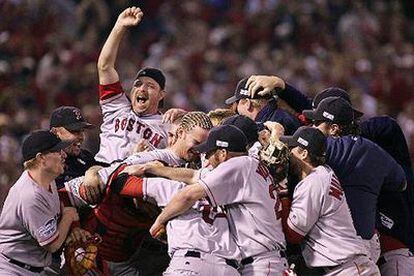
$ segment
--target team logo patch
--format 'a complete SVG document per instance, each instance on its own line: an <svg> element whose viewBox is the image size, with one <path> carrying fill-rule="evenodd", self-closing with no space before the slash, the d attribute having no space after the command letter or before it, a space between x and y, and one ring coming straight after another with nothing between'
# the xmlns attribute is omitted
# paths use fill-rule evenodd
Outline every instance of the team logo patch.
<svg viewBox="0 0 414 276"><path fill-rule="evenodd" d="M309 143L308 142L308 141L300 137L297 139L297 142L306 147L307 147Z"/></svg>
<svg viewBox="0 0 414 276"><path fill-rule="evenodd" d="M57 230L57 219L55 218L51 218L42 226L38 228L38 230L39 238L43 238L46 239L51 237Z"/></svg>
<svg viewBox="0 0 414 276"><path fill-rule="evenodd" d="M73 112L76 118L76 120L80 121L82 118L81 112L79 110L75 109L74 108Z"/></svg>
<svg viewBox="0 0 414 276"><path fill-rule="evenodd" d="M249 96L250 95L248 90L246 89L241 89L240 92L241 95L245 95Z"/></svg>
<svg viewBox="0 0 414 276"><path fill-rule="evenodd" d="M216 143L217 146L222 147L228 147L229 143L228 145L228 142L217 140Z"/></svg>
<svg viewBox="0 0 414 276"><path fill-rule="evenodd" d="M389 229L393 228L394 222L391 218L388 217L384 214L380 212L380 216L381 224L385 227Z"/></svg>
<svg viewBox="0 0 414 276"><path fill-rule="evenodd" d="M322 116L330 120L333 120L334 119L334 115L329 113L325 111L322 113Z"/></svg>

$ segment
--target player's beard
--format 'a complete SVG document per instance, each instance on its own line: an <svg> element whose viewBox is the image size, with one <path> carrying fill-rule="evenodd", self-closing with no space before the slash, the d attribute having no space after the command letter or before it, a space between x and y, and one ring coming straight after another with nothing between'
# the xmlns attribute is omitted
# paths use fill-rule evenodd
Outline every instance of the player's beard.
<svg viewBox="0 0 414 276"><path fill-rule="evenodd" d="M300 164L301 161L292 154L290 155L289 166L289 175L293 175L296 179L297 178L301 179L301 173L302 169Z"/></svg>

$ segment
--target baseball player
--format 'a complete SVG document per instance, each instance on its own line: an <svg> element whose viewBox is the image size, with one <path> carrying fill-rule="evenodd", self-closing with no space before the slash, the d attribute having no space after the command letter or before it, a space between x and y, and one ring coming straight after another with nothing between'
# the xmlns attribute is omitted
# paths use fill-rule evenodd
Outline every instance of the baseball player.
<svg viewBox="0 0 414 276"><path fill-rule="evenodd" d="M195 184L184 188L175 196L158 217L150 231L153 236L172 218L185 212L198 200L207 197L214 208L224 204L229 217L230 229L241 251L242 259L240 263L242 267L240 271L242 275L272 275L281 274L287 267L284 251L285 247L285 240L282 232L280 220L275 212L275 201L272 194L269 194L269 189L272 185L272 179L267 168L256 159L246 156L246 150L247 140L243 133L236 127L226 125L213 129L210 133L206 142L196 147L200 152L205 153L210 164L214 169L203 177Z"/></svg>
<svg viewBox="0 0 414 276"><path fill-rule="evenodd" d="M348 102L339 97L328 97L321 101L315 110L307 110L303 111L304 116L309 120L328 137L327 154L327 163L335 172L342 184L355 226L357 232L364 240L373 260L377 261L380 254L380 248L378 238L375 230L377 209L377 201L381 190L386 191L400 191L405 189L406 185L406 178L402 169L391 156L374 143L369 140L353 134L355 127L353 123L354 119L354 111Z"/></svg>
<svg viewBox="0 0 414 276"><path fill-rule="evenodd" d="M232 97L229 98L224 102L228 105L233 105L233 109L239 114L247 116L256 121L263 123L267 121L279 122L285 129L287 134L292 134L300 125L298 119L285 111L279 108L276 99L269 95L256 95L251 97L247 84L248 79L246 78L240 80Z"/></svg>
<svg viewBox="0 0 414 276"><path fill-rule="evenodd" d="M163 275L175 275L183 273L194 273L198 275L209 275L213 276L220 275L239 275L238 270L238 261L240 258L240 251L235 242L229 230L229 224L224 209L219 206L213 208L205 198L196 202L188 211L177 217L169 221L166 227L167 232L169 252L171 259L169 266ZM129 195L145 198L143 200L155 201L160 208L165 207L175 194L186 185L184 183L161 178L146 178L142 179L138 177L130 176L126 182L130 183L135 182L135 188L130 190L141 192Z"/></svg>
<svg viewBox="0 0 414 276"><path fill-rule="evenodd" d="M302 254L307 265L311 267L322 267L327 275L379 275L379 271L375 264L369 257L361 237L357 236L343 190L339 181L332 169L325 164L326 148L326 138L322 132L315 128L309 127L301 127L291 136L282 136L280 140L286 143L291 150L290 165L290 171L298 176L301 180L294 189L292 202L289 198L286 184L279 184L277 190L282 206L281 212L283 227L287 240L293 243L302 243Z"/></svg>
<svg viewBox="0 0 414 276"><path fill-rule="evenodd" d="M71 145L65 149L67 156L65 160L65 172L57 178L56 182L58 189L64 186L64 182L80 176L84 174L88 168L95 165L99 165L99 163L95 161L93 155L87 150L81 148L85 138L85 130L95 127L86 121L79 108L71 106L60 106L53 111L50 117L50 130L63 140L69 140L73 141Z"/></svg>
<svg viewBox="0 0 414 276"><path fill-rule="evenodd" d="M160 160L172 166L178 166L183 164L185 160L189 161L197 156L192 147L197 145L205 140L212 125L207 115L201 112L189 112L182 119L177 130L177 138L172 146L166 149L158 149L137 154L126 159L124 163L113 165L107 168L93 168L87 172L88 176L75 179L65 184L66 188L62 196L67 198L66 204L79 207L90 204L98 203L87 220L83 223L83 227L91 232L96 232L101 235L103 241L99 246L99 257L109 263L109 271L113 274L121 273L121 269L126 273L138 273L143 265L139 257L143 257L141 252L134 253L136 249L143 246L142 241L149 228L148 223L153 223L153 208L146 212L147 203L142 207L138 201L139 210L135 210L131 196L125 196L131 193L137 192L129 181L121 193L119 185L125 178L117 179L127 164L141 164L155 160ZM98 202L97 197L88 195L86 185L92 182L93 187L102 187L106 191ZM167 264L159 262L157 269L163 271ZM126 241L131 241L130 246L125 246ZM92 181L86 180L91 177ZM148 251L146 255L151 255Z"/></svg>
<svg viewBox="0 0 414 276"><path fill-rule="evenodd" d="M76 209L69 207L61 208L55 182L55 178L62 173L66 155L63 150L72 142L64 142L51 132L42 130L31 133L23 142L22 149L25 170L10 190L3 207L0 219L0 275L37 275L47 266L51 264L51 255L61 247L69 232L72 222L79 220Z"/></svg>
<svg viewBox="0 0 414 276"><path fill-rule="evenodd" d="M361 131L365 137L376 143L389 153L403 167L407 180L407 189L402 192L393 192L381 193L378 200L378 209L377 226L380 233L381 255L378 264L382 275L410 275L414 268L414 235L414 180L410 156L404 135L400 127L396 121L388 116L381 116L379 117L371 118L361 123Z"/></svg>
<svg viewBox="0 0 414 276"><path fill-rule="evenodd" d="M119 81L119 77L115 67L115 63L118 51L119 45L126 31L129 27L136 26L141 21L143 14L139 8L135 7L131 7L123 11L119 16L114 26L103 47L98 60L99 92L99 97L103 115L103 122L101 126L100 142L100 147L99 151L95 157L97 161L109 163L119 160L123 160L133 152L134 145L142 138L148 140L153 148L165 148L167 144L167 135L168 125L162 123L162 117L158 110L165 96L165 78L163 74L160 70L153 68L145 68L140 70L137 75L130 93L130 98L127 97Z"/></svg>
<svg viewBox="0 0 414 276"><path fill-rule="evenodd" d="M414 211L413 186L414 180L407 144L401 129L397 122L388 116L378 116L363 121L360 125L360 135L376 143L395 159L404 170L407 180L407 189L402 192L393 192L381 193L378 199L377 227L380 232L381 252L387 252L387 256L392 256L392 262L386 262L384 257L379 262L380 270L384 273L382 267L386 264L389 275L395 275L398 267L396 263L401 264L401 270L405 263L414 261L411 255L414 250L414 241L412 234L414 230L412 215ZM331 96L336 96L342 98L351 104L349 95L346 91L335 87L326 89L317 94L313 100L309 98L281 79L275 76L253 76L248 80L250 92L254 92L256 87L264 87L263 93L277 88L281 89L278 94L281 98L287 101L296 111L300 113L305 109L315 108L324 98ZM354 108L354 115L356 122L364 114Z"/></svg>
<svg viewBox="0 0 414 276"><path fill-rule="evenodd" d="M212 128L212 123L208 116L202 112L194 111L196 112L189 112L182 117L174 132L169 134L169 146L165 149L158 149L137 153L130 156L121 162L115 163L107 168L103 168L98 171L101 181L104 185L109 179L113 172L117 170L120 164L132 165L141 164L156 160L161 161L173 167L178 167L182 166L187 162L193 162L200 157L196 151L192 148L202 142L207 138L209 130ZM88 187L86 182L88 201L97 203L96 202L100 195L102 187L98 187L92 186Z"/></svg>

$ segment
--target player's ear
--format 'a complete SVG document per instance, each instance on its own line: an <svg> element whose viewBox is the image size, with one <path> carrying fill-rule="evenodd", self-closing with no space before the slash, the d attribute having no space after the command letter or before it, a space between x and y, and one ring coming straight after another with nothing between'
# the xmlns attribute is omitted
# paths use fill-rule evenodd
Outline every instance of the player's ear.
<svg viewBox="0 0 414 276"><path fill-rule="evenodd" d="M328 133L332 136L339 136L340 132L340 128L338 124L331 124L329 130L330 133Z"/></svg>

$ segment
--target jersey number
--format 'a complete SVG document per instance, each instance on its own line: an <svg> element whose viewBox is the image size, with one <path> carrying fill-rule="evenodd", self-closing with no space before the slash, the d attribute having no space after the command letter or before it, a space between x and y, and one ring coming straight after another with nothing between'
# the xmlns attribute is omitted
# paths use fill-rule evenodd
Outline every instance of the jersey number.
<svg viewBox="0 0 414 276"><path fill-rule="evenodd" d="M275 185L271 184L270 186L269 184L269 194L271 198L275 200L275 202L274 209L277 220L278 220L281 218L282 208L280 200L278 196L277 197L277 193Z"/></svg>
<svg viewBox="0 0 414 276"><path fill-rule="evenodd" d="M214 220L219 217L227 217L221 208L222 207L213 207L213 208L209 205L204 205L202 208L202 217L205 222L209 224L213 224Z"/></svg>

